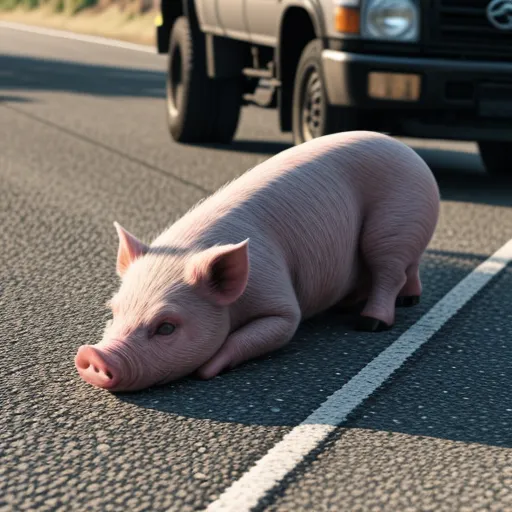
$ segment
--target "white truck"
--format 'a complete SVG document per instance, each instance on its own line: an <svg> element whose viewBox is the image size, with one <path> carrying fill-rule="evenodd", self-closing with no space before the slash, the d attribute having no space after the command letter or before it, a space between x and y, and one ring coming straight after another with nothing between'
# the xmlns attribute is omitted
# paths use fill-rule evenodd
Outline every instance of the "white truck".
<svg viewBox="0 0 512 512"><path fill-rule="evenodd" d="M488 172L498 175L512 174L512 151L508 151L512 138L512 0L161 0L160 22L157 27L157 51L168 54L167 99L168 124L172 137L179 142L229 143L235 134L242 106L249 103L278 110L281 131L292 132L295 144L326 134L344 130L367 129L403 136L477 141Z"/></svg>

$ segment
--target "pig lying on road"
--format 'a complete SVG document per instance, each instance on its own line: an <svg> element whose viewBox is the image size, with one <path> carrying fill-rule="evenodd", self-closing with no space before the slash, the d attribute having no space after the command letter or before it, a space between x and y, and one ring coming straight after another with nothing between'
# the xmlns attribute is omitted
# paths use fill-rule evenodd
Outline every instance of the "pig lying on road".
<svg viewBox="0 0 512 512"><path fill-rule="evenodd" d="M418 266L437 224L440 198L437 184L428 166L411 148L390 137L372 132L356 131L324 136L282 152L247 172L200 203L147 246L115 223L119 239L117 270L123 282L110 302L114 317L100 344L79 347L75 362L81 377L90 384L113 391L135 390L175 380L192 373L206 380L243 362L284 346L294 335L300 322L352 296L367 299L360 315L358 329L375 332L393 326L396 306L415 304L419 299L421 288Z"/></svg>

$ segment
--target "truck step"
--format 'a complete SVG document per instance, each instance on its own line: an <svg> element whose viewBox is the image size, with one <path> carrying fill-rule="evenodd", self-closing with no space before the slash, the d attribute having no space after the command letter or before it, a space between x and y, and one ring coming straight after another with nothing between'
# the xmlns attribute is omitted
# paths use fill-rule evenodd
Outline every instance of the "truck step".
<svg viewBox="0 0 512 512"><path fill-rule="evenodd" d="M261 84L258 86L253 94L248 93L243 96L244 104L253 104L263 108L275 108L277 104L276 86L272 84L270 80L265 80L266 84Z"/></svg>
<svg viewBox="0 0 512 512"><path fill-rule="evenodd" d="M242 73L246 76L252 78L260 78L264 79L275 87L279 87L281 84L281 82L273 77L273 73L271 70L259 69L247 68L243 68Z"/></svg>

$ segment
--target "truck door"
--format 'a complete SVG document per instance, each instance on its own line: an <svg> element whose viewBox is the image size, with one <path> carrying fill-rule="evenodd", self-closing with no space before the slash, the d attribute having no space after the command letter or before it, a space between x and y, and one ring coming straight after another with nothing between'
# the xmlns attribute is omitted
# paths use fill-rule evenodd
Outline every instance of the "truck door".
<svg viewBox="0 0 512 512"><path fill-rule="evenodd" d="M244 40L249 40L249 33L246 21L246 12L245 12L247 0L209 0L215 3L220 27L224 35L237 39Z"/></svg>
<svg viewBox="0 0 512 512"><path fill-rule="evenodd" d="M246 16L248 28L252 42L263 45L274 46L277 44L278 36L278 29L281 16L282 4L282 0L244 0L246 7Z"/></svg>

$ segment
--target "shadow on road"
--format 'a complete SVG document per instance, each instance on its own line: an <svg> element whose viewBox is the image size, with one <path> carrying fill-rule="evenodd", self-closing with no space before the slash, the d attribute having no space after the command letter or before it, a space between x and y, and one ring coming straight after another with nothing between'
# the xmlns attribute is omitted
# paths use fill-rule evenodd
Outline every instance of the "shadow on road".
<svg viewBox="0 0 512 512"><path fill-rule="evenodd" d="M397 310L397 324L391 331L377 334L357 333L350 328L350 318L331 311L302 324L294 340L281 350L245 364L210 381L187 379L165 386L134 393L117 393L117 399L142 407L182 416L253 425L293 426L301 422L315 409L432 307L450 289L488 256L481 255L436 251L426 253L422 268L425 291L422 301L417 307ZM510 381L499 360L506 361L512 354L507 346L493 341L493 359L484 357L488 349L480 338L486 336L486 323L477 318L470 320L464 310L430 340L398 373L406 384L393 387L393 380L385 384L383 394L376 403L388 404L379 408L379 415L362 420L362 427L403 432L483 444L512 447L509 424L504 419L503 397L510 396ZM465 332L472 338L468 341L467 336L454 336L453 330L460 332L460 325L469 322L472 327ZM491 302L482 295L480 301L492 308ZM482 312L486 320L492 321L492 315ZM401 426L397 429L396 418L400 418ZM464 396L471 396L471 402L464 401ZM453 322L460 324L451 328Z"/></svg>
<svg viewBox="0 0 512 512"><path fill-rule="evenodd" d="M154 98L165 98L165 74L159 71L103 66L64 61L6 55L0 53L0 89L12 89L34 91L57 91L104 96L124 96Z"/></svg>
<svg viewBox="0 0 512 512"><path fill-rule="evenodd" d="M441 191L442 199L452 201L461 201L501 206L512 206L512 171L510 179L492 177L486 173L479 155L474 153L442 149L425 148L413 145L411 147L426 161L433 171ZM229 145L213 144L203 144L199 146L213 149L245 153L253 153L271 156L292 147L289 143L278 141L254 141L243 139L236 139Z"/></svg>
<svg viewBox="0 0 512 512"><path fill-rule="evenodd" d="M512 206L512 173L509 179L495 177L487 174L478 154L444 149L421 148L413 145L413 149L425 160L433 170L441 192L442 199L452 201L460 201L493 205L498 206Z"/></svg>
<svg viewBox="0 0 512 512"><path fill-rule="evenodd" d="M471 203L476 203L508 207L512 206L512 179L504 179L467 173L457 173L450 171L434 169L434 173L440 189L442 199L452 201L461 201Z"/></svg>
<svg viewBox="0 0 512 512"><path fill-rule="evenodd" d="M37 101L35 99L18 96L10 95L6 95L0 94L0 103L4 102L7 103L33 103ZM0 71L0 75L1 77L1 73Z"/></svg>
<svg viewBox="0 0 512 512"><path fill-rule="evenodd" d="M289 143L279 141L263 140L234 139L230 144L200 144L202 148L214 149L222 151L230 151L234 152L259 154L271 156L283 151L292 147L293 146Z"/></svg>
<svg viewBox="0 0 512 512"><path fill-rule="evenodd" d="M501 206L512 206L512 171L509 179L491 176L487 174L478 153L437 148L427 148L412 144L411 146L427 163L433 171L441 191L442 199L452 201L460 201ZM210 144L190 145L191 148L198 147L230 152L251 153L271 156L292 147L292 144L282 141L235 139L231 144Z"/></svg>

